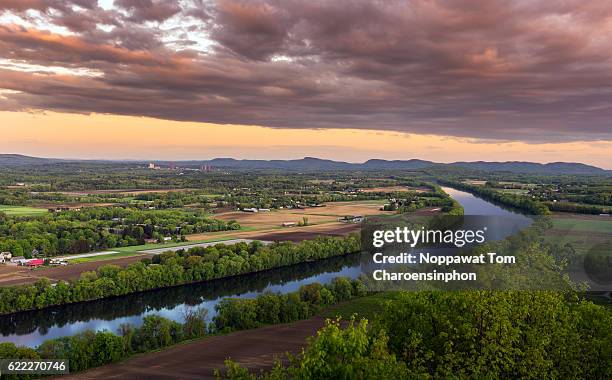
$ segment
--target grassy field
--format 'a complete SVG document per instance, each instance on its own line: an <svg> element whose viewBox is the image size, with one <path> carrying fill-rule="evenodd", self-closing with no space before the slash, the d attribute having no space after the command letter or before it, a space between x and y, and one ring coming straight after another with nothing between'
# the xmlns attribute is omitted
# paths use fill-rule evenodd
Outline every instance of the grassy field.
<svg viewBox="0 0 612 380"><path fill-rule="evenodd" d="M528 190L522 189L510 189L496 188L495 190L502 192L502 193L515 194L523 195L528 193Z"/></svg>
<svg viewBox="0 0 612 380"><path fill-rule="evenodd" d="M612 237L612 218L608 218L611 220L605 220L574 218L553 218L553 228L557 229L575 231L590 232L594 232L609 233Z"/></svg>
<svg viewBox="0 0 612 380"><path fill-rule="evenodd" d="M48 212L46 209L28 207L20 206L16 206L0 205L0 212L3 212L8 215L19 216L32 216L44 214Z"/></svg>
<svg viewBox="0 0 612 380"><path fill-rule="evenodd" d="M120 258L133 256L138 252L119 252L117 253L111 253L113 254L95 256L72 259L70 261L71 264L75 264L91 262L111 260Z"/></svg>
<svg viewBox="0 0 612 380"><path fill-rule="evenodd" d="M548 241L562 245L569 244L575 249L577 253L583 254L588 252L595 247L602 244L609 244L612 240L612 218L607 217L589 216L581 215L567 216L565 215L561 217L557 216L552 219L553 224L553 228L547 231L545 237Z"/></svg>
<svg viewBox="0 0 612 380"><path fill-rule="evenodd" d="M192 240L184 242L169 243L161 244L148 244L116 248L111 249L120 253L121 254L129 254L125 256L133 254L138 253L142 251L151 249L168 248L211 242L217 241L222 242L226 240L230 240L234 237L224 237L220 238L216 238L200 240ZM102 256L94 257L90 257L93 259L103 257L108 257L117 254L111 254Z"/></svg>

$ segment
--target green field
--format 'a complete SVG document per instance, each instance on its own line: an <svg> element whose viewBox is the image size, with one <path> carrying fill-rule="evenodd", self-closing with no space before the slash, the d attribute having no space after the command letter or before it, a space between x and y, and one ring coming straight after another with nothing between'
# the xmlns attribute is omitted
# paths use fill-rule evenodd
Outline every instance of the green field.
<svg viewBox="0 0 612 380"><path fill-rule="evenodd" d="M383 292L354 299L331 307L321 315L326 318L335 318L340 317L345 320L350 319L354 314L359 318L365 318L372 321L380 311L382 303L388 300L394 299L398 293L396 292Z"/></svg>
<svg viewBox="0 0 612 380"><path fill-rule="evenodd" d="M75 259L70 259L69 263L73 264L84 263L89 262L102 261L121 258L126 257L134 256L136 252L120 252L116 253L112 253L112 254L96 256L79 258Z"/></svg>
<svg viewBox="0 0 612 380"><path fill-rule="evenodd" d="M17 216L32 216L44 214L48 212L48 210L39 208L35 208L22 206L18 206L0 205L0 211L8 215Z"/></svg>
<svg viewBox="0 0 612 380"><path fill-rule="evenodd" d="M168 248L205 243L219 241L221 244L223 241L237 239L234 237L225 237L223 238L214 238L202 240L196 240L184 242L171 243L159 244L148 244L116 248L111 249L112 251L116 251L120 253L127 253L131 254L138 253L142 251L151 249ZM104 257L112 256L109 254L108 256L101 256Z"/></svg>
<svg viewBox="0 0 612 380"><path fill-rule="evenodd" d="M503 189L496 189L496 190L504 193L515 194L527 194L528 192L528 190L522 189L505 189L501 188Z"/></svg>
<svg viewBox="0 0 612 380"><path fill-rule="evenodd" d="M588 232L592 232L609 233L612 237L612 217L607 217L611 220L582 219L578 218L553 218L553 228L558 229L574 231Z"/></svg>
<svg viewBox="0 0 612 380"><path fill-rule="evenodd" d="M151 249L169 248L192 245L201 243L216 242L222 243L223 241L237 239L233 237L226 237L222 238L215 238L203 240L198 240L174 243L156 244L148 244L133 246L115 248L108 250L117 252L115 253L110 253L106 255L102 255L72 259L68 259L70 263L74 264L79 263L102 261L126 257L128 257L139 254L143 251Z"/></svg>
<svg viewBox="0 0 612 380"><path fill-rule="evenodd" d="M601 218L591 218L577 217L575 218L561 217L552 218L553 228L545 233L544 239L552 243L556 243L562 245L569 244L575 249L576 253L583 254L588 252L595 247L605 244L610 244L612 241L612 218L603 217Z"/></svg>

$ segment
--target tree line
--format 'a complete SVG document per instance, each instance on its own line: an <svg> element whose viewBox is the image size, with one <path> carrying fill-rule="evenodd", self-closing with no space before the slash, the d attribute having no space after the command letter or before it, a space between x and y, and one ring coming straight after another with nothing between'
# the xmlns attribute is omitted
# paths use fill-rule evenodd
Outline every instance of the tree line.
<svg viewBox="0 0 612 380"><path fill-rule="evenodd" d="M545 202L545 205L552 211L567 212L585 214L597 215L605 213L611 212L612 208L603 206L582 204L563 202Z"/></svg>
<svg viewBox="0 0 612 380"><path fill-rule="evenodd" d="M269 293L261 295L253 299L235 298L225 298L215 306L217 313L213 319L214 330L218 332L226 332L256 328L265 325L291 322L308 318L321 311L325 307L340 302L366 295L366 286L359 280L352 280L341 277L332 280L330 284L323 285L316 283L301 286L298 292L286 294L279 294Z"/></svg>
<svg viewBox="0 0 612 380"><path fill-rule="evenodd" d="M46 256L81 253L118 247L144 244L146 239L154 238L159 239L164 236L177 236L194 233L240 229L238 222L214 219L199 211L165 210L142 211L131 208L113 207L95 207L80 210L52 213L36 217L11 217L0 212L0 252L9 251L15 256L31 257L33 249Z"/></svg>
<svg viewBox="0 0 612 380"><path fill-rule="evenodd" d="M331 237L321 237L300 243L284 242L276 243L266 246L257 241L249 244L243 242L232 245L219 244L208 247L195 247L186 251L168 252L132 264L124 268L114 265L101 266L97 271L85 272L78 279L66 282L62 281L52 285L48 279L38 280L35 284L0 288L0 314L4 314L65 304L128 294L153 289L221 278L251 273L358 252L360 248L360 239L353 235L345 238Z"/></svg>

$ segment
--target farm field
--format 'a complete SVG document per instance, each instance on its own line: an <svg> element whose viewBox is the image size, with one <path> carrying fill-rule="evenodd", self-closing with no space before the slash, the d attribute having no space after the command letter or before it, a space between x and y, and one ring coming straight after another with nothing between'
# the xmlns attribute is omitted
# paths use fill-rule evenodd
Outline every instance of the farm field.
<svg viewBox="0 0 612 380"><path fill-rule="evenodd" d="M302 227L297 227L254 232L244 234L243 238L249 238L268 241L292 241L296 242L313 239L319 236L342 236L357 232L360 230L360 224L350 223L332 222L332 223L313 225Z"/></svg>
<svg viewBox="0 0 612 380"><path fill-rule="evenodd" d="M430 191L428 188L422 187L398 186L384 186L386 187L363 188L358 191L365 193L386 192L386 193L397 192L418 192L420 193Z"/></svg>
<svg viewBox="0 0 612 380"><path fill-rule="evenodd" d="M221 219L226 221L235 220L243 227L252 227L259 230L280 227L285 222L292 222L296 223L301 222L305 216L310 224L320 224L324 223L337 222L339 218L349 215L363 215L392 214L393 212L379 210L384 205L384 201L354 201L352 202L340 202L326 203L324 207L314 207L303 209L285 209L266 212L261 212L253 213L238 211L232 211L215 214L215 218Z"/></svg>
<svg viewBox="0 0 612 380"><path fill-rule="evenodd" d="M224 368L224 362L229 356L236 362L256 371L272 368L276 358L283 358L287 352L297 354L306 344L306 339L315 334L325 324L325 319L319 316L289 324L276 325L211 337L178 345L159 351L148 354L136 356L119 363L104 366L80 373L62 377L62 379L89 380L106 378L119 379L146 379L150 380L183 378L184 379L215 379L214 370Z"/></svg>
<svg viewBox="0 0 612 380"><path fill-rule="evenodd" d="M612 218L607 216L600 216L573 214L558 214L553 216L553 225L552 229L548 230L546 237L549 241L558 243L562 245L569 244L574 248L577 253L585 253L595 246L602 244L608 244L612 243Z"/></svg>
<svg viewBox="0 0 612 380"><path fill-rule="evenodd" d="M0 211L8 215L15 216L34 216L44 214L48 212L48 209L28 207L18 206L0 205Z"/></svg>
<svg viewBox="0 0 612 380"><path fill-rule="evenodd" d="M553 220L553 228L557 229L578 231L585 232L597 232L608 233L612 238L612 217L606 216L591 216L583 215L585 216L561 217L555 217Z"/></svg>
<svg viewBox="0 0 612 380"><path fill-rule="evenodd" d="M188 191L194 189L184 188L167 188L163 189L116 189L98 190L66 191L52 192L72 196L99 195L109 194L126 195L136 195L150 193L158 193L179 192Z"/></svg>
<svg viewBox="0 0 612 380"><path fill-rule="evenodd" d="M322 312L320 316L287 324L276 325L211 337L178 345L153 353L136 356L120 363L103 366L84 372L62 377L67 379L86 380L111 377L117 379L147 378L153 380L157 379L182 378L214 379L214 370L224 368L224 360L230 357L236 362L254 371L272 368L276 358L284 359L287 352L297 354L306 344L307 338L316 334L317 330L324 326L325 319L340 316L347 321L355 312L361 317L372 318L376 316L380 303L393 298L392 293L382 293L352 300L333 306Z"/></svg>
<svg viewBox="0 0 612 380"><path fill-rule="evenodd" d="M143 254L131 254L124 257L118 257L99 260L82 262L64 266L45 267L40 269L32 270L22 266L0 266L0 286L31 284L42 278L48 278L52 283L61 280L65 281L77 278L84 272L91 271L95 271L99 266L109 264L118 265L123 267L147 257L151 257L151 255Z"/></svg>

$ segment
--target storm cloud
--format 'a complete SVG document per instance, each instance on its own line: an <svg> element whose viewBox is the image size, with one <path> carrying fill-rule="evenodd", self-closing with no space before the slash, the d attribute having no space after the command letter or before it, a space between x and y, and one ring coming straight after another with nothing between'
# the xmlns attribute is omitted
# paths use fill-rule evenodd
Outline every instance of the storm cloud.
<svg viewBox="0 0 612 380"><path fill-rule="evenodd" d="M280 128L361 128L491 139L534 142L612 139L612 7L608 1L528 1L494 2L482 0L442 1L291 1L203 1L115 0L112 9L89 0L0 0L0 109L17 111L35 109L85 113L95 112L214 123L259 125Z"/></svg>

